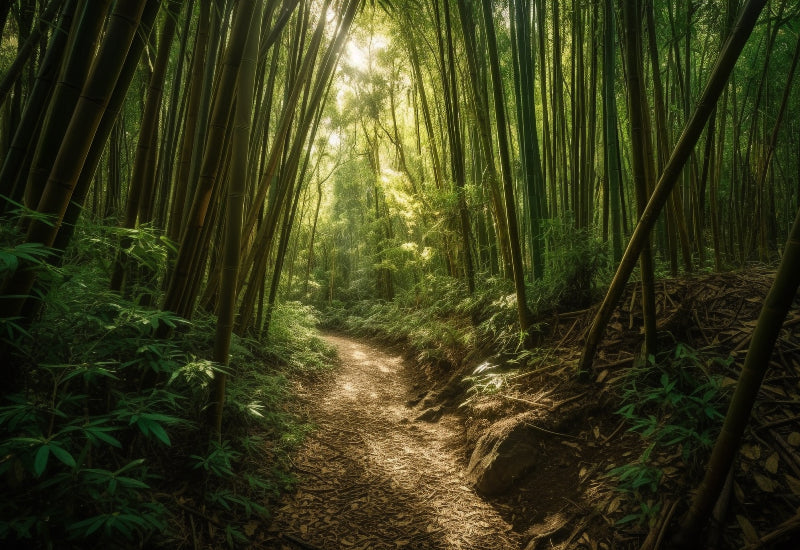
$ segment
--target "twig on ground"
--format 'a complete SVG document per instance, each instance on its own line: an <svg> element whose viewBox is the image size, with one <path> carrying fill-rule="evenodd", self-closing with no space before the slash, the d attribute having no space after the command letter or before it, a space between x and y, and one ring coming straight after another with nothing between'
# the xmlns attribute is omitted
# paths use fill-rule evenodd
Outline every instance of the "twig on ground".
<svg viewBox="0 0 800 550"><path fill-rule="evenodd" d="M532 401L516 397L506 394L498 394L502 397L506 399L518 402L537 407L542 407L548 410L552 410L554 406L543 403L534 401Z"/></svg>
<svg viewBox="0 0 800 550"><path fill-rule="evenodd" d="M663 507L655 523L649 532L645 540L639 550L657 550L660 546L669 523L677 505L677 501Z"/></svg>
<svg viewBox="0 0 800 550"><path fill-rule="evenodd" d="M577 436L557 432L546 429L531 423L526 423L524 424L538 431L552 435L574 439L581 439Z"/></svg>
<svg viewBox="0 0 800 550"><path fill-rule="evenodd" d="M583 393L573 396L559 402L553 404L552 409L554 409L558 408L563 405L582 398L587 395L588 392L583 392Z"/></svg>
<svg viewBox="0 0 800 550"><path fill-rule="evenodd" d="M784 459L789 467L794 472L796 476L800 477L800 465L794 451L778 433L773 429L769 429L769 433L773 440L777 443L779 447L778 451L782 454Z"/></svg>
<svg viewBox="0 0 800 550"><path fill-rule="evenodd" d="M671 505L664 522L663 523L656 542L655 549L660 548L667 531L669 525L674 514L677 509L678 500Z"/></svg>
<svg viewBox="0 0 800 550"><path fill-rule="evenodd" d="M601 444L606 444L610 440L617 435L619 431L623 428L626 422L627 421L623 419L614 430L612 433L601 440Z"/></svg>
<svg viewBox="0 0 800 550"><path fill-rule="evenodd" d="M761 537L758 543L744 547L748 550L767 547L768 545L786 537L786 536L800 531L800 511L793 516L781 524L773 531Z"/></svg>
<svg viewBox="0 0 800 550"><path fill-rule="evenodd" d="M789 417L782 419L762 424L756 427L758 431L777 427L786 424L790 424L795 423L800 419L800 415L794 415L796 416Z"/></svg>
<svg viewBox="0 0 800 550"><path fill-rule="evenodd" d="M216 527L221 529L225 529L225 525L220 522L212 517L199 510L192 508L177 501L175 501L175 504L182 509L198 517L207 521Z"/></svg>
<svg viewBox="0 0 800 550"><path fill-rule="evenodd" d="M624 365L633 362L636 356L630 355L632 356L622 358L611 362L602 364L598 363L597 368L596 366L595 371L602 369L612 368Z"/></svg>
<svg viewBox="0 0 800 550"><path fill-rule="evenodd" d="M560 349L563 345L564 343L570 335L575 327L581 319L580 317L579 317L575 319L575 320L559 342L555 347L555 349Z"/></svg>

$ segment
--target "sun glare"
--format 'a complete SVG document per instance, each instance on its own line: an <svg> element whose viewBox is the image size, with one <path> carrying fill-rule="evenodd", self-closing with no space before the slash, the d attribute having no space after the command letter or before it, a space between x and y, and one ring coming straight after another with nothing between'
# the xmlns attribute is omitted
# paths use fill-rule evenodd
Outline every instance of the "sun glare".
<svg viewBox="0 0 800 550"><path fill-rule="evenodd" d="M347 64L353 68L363 72L368 69L369 61L369 55L366 49L360 47L351 41L347 46L346 59Z"/></svg>
<svg viewBox="0 0 800 550"><path fill-rule="evenodd" d="M363 43L351 39L346 48L345 61L347 65L361 72L366 72L369 68L371 57L376 53L385 49L388 45L388 38L382 35L374 35L369 38L367 43Z"/></svg>

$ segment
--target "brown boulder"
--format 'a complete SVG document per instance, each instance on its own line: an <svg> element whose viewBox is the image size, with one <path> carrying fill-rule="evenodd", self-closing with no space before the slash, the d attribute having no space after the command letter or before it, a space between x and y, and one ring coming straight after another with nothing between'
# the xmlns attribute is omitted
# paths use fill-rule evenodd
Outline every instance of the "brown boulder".
<svg viewBox="0 0 800 550"><path fill-rule="evenodd" d="M531 470L539 459L539 440L541 436L532 425L536 414L527 412L495 422L478 441L471 457L467 470L467 478L477 491L485 495L492 495L502 493L513 487L516 481Z"/></svg>

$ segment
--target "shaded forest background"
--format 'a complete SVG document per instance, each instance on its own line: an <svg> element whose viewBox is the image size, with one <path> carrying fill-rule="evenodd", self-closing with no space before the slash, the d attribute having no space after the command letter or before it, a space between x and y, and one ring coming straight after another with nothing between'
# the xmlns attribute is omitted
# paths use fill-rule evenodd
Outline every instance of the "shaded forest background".
<svg viewBox="0 0 800 550"><path fill-rule="evenodd" d="M423 360L445 360L452 347L528 353L542 342L553 314L586 309L602 300L656 184L674 185L628 263L643 291L637 295L644 358L675 346L656 337L655 287L660 279L784 264L781 272L797 271L796 257L784 253L800 203L800 92L794 84L800 49L800 3L792 1L704 1L382 0L21 0L0 5L0 196L0 261L3 385L1 474L9 480L0 533L5 538L151 537L167 531L166 507L189 506L177 497L165 502L140 496L183 468L203 478L201 502L246 519L267 512L263 505L291 483L286 458L308 428L282 410L290 375L323 369L331 352L314 336L315 323L411 341ZM209 515L229 544L247 541L246 528ZM798 285L792 276L775 303L788 309ZM589 370L593 351L586 351L580 371Z"/></svg>

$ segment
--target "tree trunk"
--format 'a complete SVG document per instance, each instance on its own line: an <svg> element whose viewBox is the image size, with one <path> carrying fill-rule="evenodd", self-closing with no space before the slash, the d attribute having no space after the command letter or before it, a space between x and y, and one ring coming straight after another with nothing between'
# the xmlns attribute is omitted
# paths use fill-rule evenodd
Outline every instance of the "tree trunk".
<svg viewBox="0 0 800 550"><path fill-rule="evenodd" d="M514 55L515 90L518 119L517 129L525 190L528 207L529 241L531 251L533 278L538 279L544 276L544 240L542 232L541 221L546 215L545 189L542 170L538 138L534 94L534 76L535 60L532 49L531 37L532 29L530 0L514 0L511 19L512 27L512 51Z"/></svg>
<svg viewBox="0 0 800 550"><path fill-rule="evenodd" d="M223 157L228 141L239 66L247 37L247 29L239 35L233 36L224 57L213 103L209 126L209 130L198 180L191 207L187 214L187 227L184 231L179 250L166 295L163 302L162 309L187 317L191 315L193 309L198 286L197 281L193 281L192 276L197 276L202 272L197 267L198 261L205 265L203 251L206 247L210 236L207 230L210 224L210 218L217 205L214 201L218 198L224 166Z"/></svg>
<svg viewBox="0 0 800 550"><path fill-rule="evenodd" d="M115 88L97 131L80 176L73 192L72 198L64 216L64 221L54 241L54 247L59 258L63 255L74 233L79 218L83 210L82 206L102 157L106 142L111 138L116 126L118 134L122 132L117 122L130 86L134 76L160 7L159 0L149 0L141 18L140 29L129 51ZM110 193L121 191L121 184L117 180L115 188L106 190ZM120 196L114 197L115 204L119 207ZM118 157L109 163L119 162ZM119 142L115 145L119 149Z"/></svg>
<svg viewBox="0 0 800 550"><path fill-rule="evenodd" d="M240 260L241 236L251 123L251 114L254 91L256 63L258 50L260 13L262 8L261 0L240 0L238 6L227 56L226 64L239 67L237 90L235 98L235 109L231 156L231 179L228 189L223 265L213 355L213 361L228 366L230 345L236 307L238 272ZM226 373L216 371L212 386L212 428L217 437L221 439L223 407L225 400ZM240 48L239 41L245 41L244 48Z"/></svg>
<svg viewBox="0 0 800 550"><path fill-rule="evenodd" d="M24 67L29 59L33 54L44 32L53 22L60 8L64 2L61 0L50 0L46 7L42 12L39 18L38 23L27 36L21 32L19 37L22 41L19 43L16 57L0 81L0 106L5 102L10 91L18 81ZM26 7L31 9L31 5ZM6 0L10 4L10 0Z"/></svg>
<svg viewBox="0 0 800 550"><path fill-rule="evenodd" d="M702 545L699 535L707 521L735 458L764 377L768 369L774 345L800 285L800 210L798 210L793 226L785 247L783 256L772 286L766 298L753 333L743 367L723 425L709 460L704 477L692 501L691 507L681 522L680 531L676 534L675 543L681 547L698 547Z"/></svg>
<svg viewBox="0 0 800 550"><path fill-rule="evenodd" d="M36 208L48 181L54 161L78 103L92 63L94 50L111 0L87 3L83 12L73 22L68 43L68 52L58 78L47 112L28 174L25 190L25 204L30 208Z"/></svg>
<svg viewBox="0 0 800 550"><path fill-rule="evenodd" d="M28 97L24 110L7 151L3 151L5 155L0 176L0 193L16 202L21 200L27 178L26 164L31 162L31 156L39 138L43 119L53 92L61 63L67 49L69 32L53 32L46 54L41 62L34 86ZM77 0L71 0L65 6L59 25L64 29L71 28L76 10ZM4 201L0 206L0 214L8 208Z"/></svg>
<svg viewBox="0 0 800 550"><path fill-rule="evenodd" d="M451 173L457 194L458 214L460 224L462 263L467 281L468 291L470 295L474 293L475 287L474 267L470 247L470 227L464 190L465 184L464 147L462 138L455 57L453 44L450 6L448 2L444 2L440 11L438 0L434 4L434 15L439 33L437 32L442 83L444 94L448 140L450 147ZM440 14L441 10L444 16L443 23ZM444 32L444 38L442 34L442 24Z"/></svg>
<svg viewBox="0 0 800 550"><path fill-rule="evenodd" d="M615 41L616 33L614 0L604 0L605 11L604 20L603 88L604 114L604 154L605 176L607 180L607 193L610 215L610 230L612 245L612 258L616 263L622 258L622 229L620 205L620 190L622 183L619 153L618 124L618 116L616 99L615 76L616 59L615 50Z"/></svg>
<svg viewBox="0 0 800 550"><path fill-rule="evenodd" d="M594 356L606 326L632 272L641 251L649 239L649 234L681 173L708 120L742 50L750 35L767 0L748 0L740 13L737 23L722 50L704 91L656 186L629 242L627 248L605 297L586 335L584 348L578 366L579 373L586 374L591 368Z"/></svg>
<svg viewBox="0 0 800 550"><path fill-rule="evenodd" d="M475 39L476 26L474 20L471 6L463 0L458 0L458 5L462 31L464 37L472 94L473 111L480 143L481 157L485 165L485 169L482 183L489 188L492 208L505 276L513 281L513 266L508 231L508 223L494 157L488 99L484 92L486 87L485 76L485 70L481 72L478 56L478 49Z"/></svg>
<svg viewBox="0 0 800 550"><path fill-rule="evenodd" d="M148 0L119 0L111 16L104 38L97 55L92 69L60 146L46 185L37 209L39 213L53 216L55 224L45 222L40 219L32 220L27 233L26 242L52 245L91 147L109 100L114 90L132 42L138 29L141 16ZM35 271L21 265L6 285L3 294L8 297L6 314L10 317L18 315L35 279Z"/></svg>
<svg viewBox="0 0 800 550"><path fill-rule="evenodd" d="M641 23L639 1L632 0L623 3L625 24L627 77L628 81L628 98L634 179L638 215L643 215L648 199L648 183L653 170L649 140L650 128L646 121L647 98L644 90L641 49ZM654 267L650 242L648 237L643 244L640 256L640 267L642 283L642 312L644 320L644 357L656 354L656 328Z"/></svg>
<svg viewBox="0 0 800 550"><path fill-rule="evenodd" d="M520 331L527 334L532 324L532 314L529 309L527 303L524 273L517 221L513 179L507 133L507 127L505 113L505 104L495 32L491 0L482 0L483 16L487 39L489 58L494 96L496 123L501 161L506 213L512 261L513 273L517 302L518 317Z"/></svg>
<svg viewBox="0 0 800 550"><path fill-rule="evenodd" d="M132 229L136 227L138 218L141 224L152 221L153 202L158 126L164 87L172 44L177 24L177 19L183 0L169 0L166 4L166 13L158 42L158 51L150 78L145 106L143 110L132 176L128 189L128 199L122 227ZM115 263L110 286L112 290L121 291L128 268L127 249L130 245L130 239L123 239Z"/></svg>

